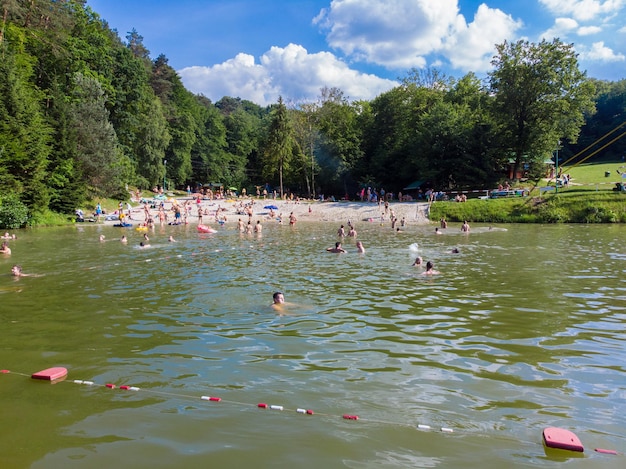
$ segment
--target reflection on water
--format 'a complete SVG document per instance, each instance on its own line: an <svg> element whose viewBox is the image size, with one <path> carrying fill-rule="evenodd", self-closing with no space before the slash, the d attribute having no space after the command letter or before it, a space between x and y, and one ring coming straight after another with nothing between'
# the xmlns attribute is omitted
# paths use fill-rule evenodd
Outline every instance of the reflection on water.
<svg viewBox="0 0 626 469"><path fill-rule="evenodd" d="M351 242L344 242L349 253L340 255L325 252L336 240L335 225L266 226L262 237L244 236L227 227L212 235L199 235L193 227L156 228L149 249L137 249L141 234L128 229L129 245L119 243L120 229L90 225L23 233L12 245L13 257L0 260L0 269L8 273L13 262L44 277L0 280L3 328L2 367L18 373L1 375L0 395L6 404L2 422L4 467L223 467L482 467L553 467L556 461L568 461L570 467L624 467L623 457L593 453L595 446L625 451L626 375L626 301L624 227L540 226L474 227L469 236L450 226L442 236L434 236L431 227L410 226L401 234L371 222L356 227L368 252L360 256ZM587 449L583 456L543 450L540 432L549 425L574 430ZM50 366L68 367L68 380L55 385L29 380L28 374ZM272 292L279 290L294 304L282 317L270 308ZM434 262L439 276L422 276L420 268L411 266L416 254ZM257 403L283 406L284 411L258 409ZM73 384L74 379L95 381L96 386ZM119 385L137 386L140 391L120 391ZM200 396L220 396L221 402L201 400ZM343 420L342 414L358 415L360 420ZM314 416L296 412L297 408L314 410ZM178 243L167 243L167 235L174 234ZM106 234L106 243L98 243L98 234Z"/></svg>

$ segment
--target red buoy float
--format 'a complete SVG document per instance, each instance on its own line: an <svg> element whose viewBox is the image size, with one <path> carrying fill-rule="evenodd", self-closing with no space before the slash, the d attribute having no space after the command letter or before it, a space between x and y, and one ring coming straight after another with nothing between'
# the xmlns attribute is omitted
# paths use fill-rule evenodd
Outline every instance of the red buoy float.
<svg viewBox="0 0 626 469"><path fill-rule="evenodd" d="M543 439L547 447L560 449L579 452L583 452L584 450L583 446L580 440L573 432L563 429L555 427L549 427L543 430Z"/></svg>
<svg viewBox="0 0 626 469"><path fill-rule="evenodd" d="M218 231L206 225L200 224L197 227L198 232L205 233L215 233Z"/></svg>
<svg viewBox="0 0 626 469"><path fill-rule="evenodd" d="M56 380L66 377L68 372L66 368L60 367L53 367L35 373L31 375L32 380L33 379L45 380L52 381Z"/></svg>

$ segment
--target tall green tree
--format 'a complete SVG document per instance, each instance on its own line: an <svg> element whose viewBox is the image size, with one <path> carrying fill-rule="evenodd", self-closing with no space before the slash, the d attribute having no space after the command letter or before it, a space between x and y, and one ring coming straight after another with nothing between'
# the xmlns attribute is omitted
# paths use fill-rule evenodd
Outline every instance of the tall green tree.
<svg viewBox="0 0 626 469"><path fill-rule="evenodd" d="M159 99L152 95L149 99L141 100L137 117L144 117L137 124L134 135L134 162L136 166L137 181L140 187L152 188L161 183L165 169L163 164L165 153L171 139L168 128L167 122L163 113L162 105Z"/></svg>
<svg viewBox="0 0 626 469"><path fill-rule="evenodd" d="M287 109L281 97L279 97L278 103L273 111L263 154L263 176L273 179L278 172L280 195L283 198L284 192L283 179L285 168L289 165L291 157L293 154L293 131L291 123L288 117Z"/></svg>
<svg viewBox="0 0 626 469"><path fill-rule="evenodd" d="M478 188L487 187L499 177L496 159L497 153L491 150L493 138L493 124L489 110L490 98L483 88L480 81L472 72L457 80L451 80L442 100L438 101L424 113L420 123L420 143L422 158L422 166L421 173L437 188Z"/></svg>
<svg viewBox="0 0 626 469"><path fill-rule="evenodd" d="M25 50L18 47L8 48L7 43L19 44L24 38L17 28L9 31L8 38L0 47L2 58L0 62L0 185L3 191L12 192L19 195L20 199L31 209L38 211L48 209L49 193L45 179L50 147L51 128L47 124L41 112L40 103L43 97L42 93L31 84L34 59Z"/></svg>
<svg viewBox="0 0 626 469"><path fill-rule="evenodd" d="M198 123L198 134L192 150L192 164L194 171L194 182L220 181L230 186L236 185L238 188L245 178L245 167L246 159L228 152L227 148L226 129L222 116L217 108L205 96L195 96L199 105L197 117Z"/></svg>
<svg viewBox="0 0 626 469"><path fill-rule="evenodd" d="M581 130L580 136L576 144L566 145L561 153L566 161L575 155L580 155L570 163L578 162L583 158L591 156L590 161L597 161L601 159L607 161L622 160L626 153L626 78L615 82L593 80L596 90L596 95L595 99L597 111L593 116L586 115L586 123ZM594 155L591 154L600 149L602 150Z"/></svg>
<svg viewBox="0 0 626 469"><path fill-rule="evenodd" d="M163 166L163 175L167 169L167 180L172 181L173 185L182 185L187 183L192 176L191 152L197 135L198 123L195 118L199 105L192 94L184 88L182 82L176 72L168 63L168 59L162 54L153 63L151 86L163 105L164 114L168 123L168 129L171 139L165 153L165 161L167 161L167 167Z"/></svg>
<svg viewBox="0 0 626 469"><path fill-rule="evenodd" d="M74 120L73 124L76 134L78 163L82 176L87 183L91 194L95 196L120 195L129 175L129 165L119 148L117 137L114 129L108 118L109 114L105 106L104 92L96 79L77 73L75 77L74 102L72 107Z"/></svg>
<svg viewBox="0 0 626 469"><path fill-rule="evenodd" d="M316 159L316 151L320 143L320 133L315 121L317 110L317 103L305 103L291 113L294 132L294 137L302 153L298 166L305 183L307 193L311 198L315 198L316 191L315 186L315 175L319 168Z"/></svg>
<svg viewBox="0 0 626 469"><path fill-rule="evenodd" d="M318 150L318 160L322 167L319 180L335 192L348 193L348 185L353 183L351 179L351 172L361 163L363 155L361 145L362 132L358 125L357 113L359 108L351 104L340 89L326 87L321 89L316 122L322 138Z"/></svg>
<svg viewBox="0 0 626 469"><path fill-rule="evenodd" d="M445 89L440 86L425 86L412 79L406 79L401 85L381 94L370 103L370 116L366 122L366 127L362 128L363 135L362 139L366 172L361 174L359 179L363 182L380 184L384 186L390 183L400 189L417 179L426 180L431 177L432 172L428 164L427 150L422 139L423 119L427 112L444 99Z"/></svg>
<svg viewBox="0 0 626 469"><path fill-rule="evenodd" d="M594 85L579 68L577 57L572 44L565 44L558 39L549 42L544 40L537 44L526 41L506 42L497 46L497 53L492 62L494 69L490 74L490 88L495 97L494 107L495 117L500 124L501 142L504 158L514 157L514 174L523 162L537 165L556 148L561 138L576 142L585 114L594 112Z"/></svg>
<svg viewBox="0 0 626 469"><path fill-rule="evenodd" d="M226 132L227 151L236 161L240 161L244 166L245 175L240 185L246 186L258 185L262 177L261 146L262 136L265 129L264 122L268 120L269 108L263 108L249 101L228 97L224 97L214 104L222 116Z"/></svg>

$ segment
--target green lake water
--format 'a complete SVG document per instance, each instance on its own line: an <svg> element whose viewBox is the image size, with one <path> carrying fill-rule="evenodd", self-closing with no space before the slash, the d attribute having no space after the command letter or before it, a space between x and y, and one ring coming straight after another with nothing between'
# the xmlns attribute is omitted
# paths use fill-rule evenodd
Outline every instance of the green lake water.
<svg viewBox="0 0 626 469"><path fill-rule="evenodd" d="M434 226L410 226L396 234L389 227L361 221L356 228L368 252L357 255L353 242L345 241L347 255L324 252L337 241L335 224L300 223L294 227L265 224L263 236L241 235L231 226L221 227L216 235L198 234L194 226L156 227L148 249L138 249L142 234L127 228L128 246L118 241L123 229L91 224L17 232L10 257L0 257L0 368L10 372L0 374L0 466L4 468L357 468L520 468L525 467L626 468L626 226L536 225L473 226L469 235L452 224L442 236L434 236ZM585 447L584 454L547 449L542 444L542 430L554 426L574 431ZM68 368L68 378L56 384L31 379L29 374L53 366ZM441 275L426 277L413 264L416 242L423 260L433 260ZM275 290L283 291L288 302L297 304L281 317L269 306ZM13 263L42 276L14 279L8 274ZM594 447L618 450L618 456L594 452ZM259 403L283 407L283 411L258 408ZM202 400L202 396L220 397L221 402ZM358 420L344 420L343 415L358 415ZM295 411L311 409L313 416ZM167 243L170 233L178 242Z"/></svg>

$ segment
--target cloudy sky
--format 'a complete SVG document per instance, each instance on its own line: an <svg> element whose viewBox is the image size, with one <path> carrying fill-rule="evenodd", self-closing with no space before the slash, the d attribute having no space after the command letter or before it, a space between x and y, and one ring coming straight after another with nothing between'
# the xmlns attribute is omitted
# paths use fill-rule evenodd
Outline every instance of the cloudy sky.
<svg viewBox="0 0 626 469"><path fill-rule="evenodd" d="M615 81L626 78L626 0L245 0L87 0L87 4L115 29L123 40L133 28L142 36L152 58L164 53L190 91L203 94L215 102L224 96L242 97L261 105L274 104L281 95L286 102L314 101L323 86L340 88L349 99L371 99L394 86L412 68L434 67L457 78L472 70L481 78L489 71L495 44L524 38L534 42L555 37L575 45L581 67L591 77Z"/></svg>

